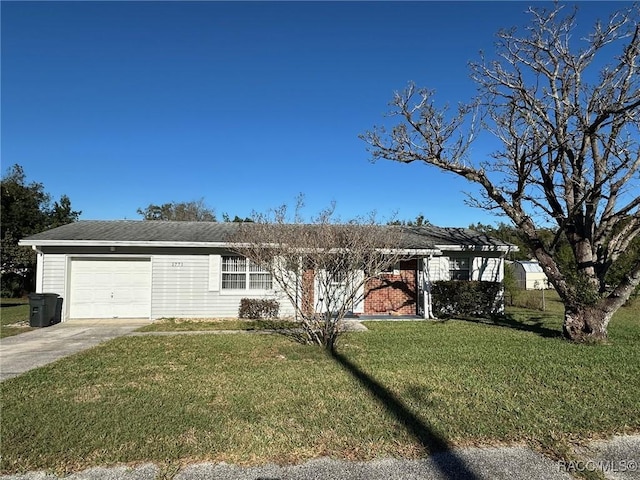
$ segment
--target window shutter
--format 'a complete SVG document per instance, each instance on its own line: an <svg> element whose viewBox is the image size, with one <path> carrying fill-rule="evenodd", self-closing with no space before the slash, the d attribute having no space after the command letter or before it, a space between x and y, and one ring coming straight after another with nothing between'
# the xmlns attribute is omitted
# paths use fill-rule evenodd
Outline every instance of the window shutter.
<svg viewBox="0 0 640 480"><path fill-rule="evenodd" d="M486 260L481 257L471 257L469 264L469 280L483 280L482 276L483 268L483 260Z"/></svg>
<svg viewBox="0 0 640 480"><path fill-rule="evenodd" d="M220 291L221 267L221 255L209 255L209 291Z"/></svg>
<svg viewBox="0 0 640 480"><path fill-rule="evenodd" d="M358 286L355 298L355 304L353 307L353 313L364 313L364 301L365 293L364 270L359 270L355 273L355 277L354 281Z"/></svg>
<svg viewBox="0 0 640 480"><path fill-rule="evenodd" d="M447 281L451 279L450 276L449 267L450 263L449 257L440 257L440 277L435 280L443 280Z"/></svg>

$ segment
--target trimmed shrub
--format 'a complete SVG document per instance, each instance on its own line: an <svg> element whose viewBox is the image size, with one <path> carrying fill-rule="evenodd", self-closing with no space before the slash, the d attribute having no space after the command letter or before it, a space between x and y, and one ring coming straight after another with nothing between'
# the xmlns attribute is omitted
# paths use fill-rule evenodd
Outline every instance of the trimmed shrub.
<svg viewBox="0 0 640 480"><path fill-rule="evenodd" d="M502 307L502 284L498 282L464 281L438 281L433 284L432 289L433 309L436 316L453 316L457 315L488 316L501 312Z"/></svg>
<svg viewBox="0 0 640 480"><path fill-rule="evenodd" d="M258 299L244 298L240 300L239 314L239 318L248 319L271 319L278 318L279 310L279 304L276 300L270 299Z"/></svg>

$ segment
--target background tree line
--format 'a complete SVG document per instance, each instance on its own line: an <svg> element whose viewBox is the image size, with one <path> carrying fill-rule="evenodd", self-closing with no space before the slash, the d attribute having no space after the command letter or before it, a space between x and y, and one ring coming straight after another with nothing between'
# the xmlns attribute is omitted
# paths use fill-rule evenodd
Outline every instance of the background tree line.
<svg viewBox="0 0 640 480"><path fill-rule="evenodd" d="M23 168L16 164L9 168L1 181L1 297L16 297L35 290L35 271L36 253L29 247L22 247L17 244L19 240L33 234L76 221L81 213L72 209L71 202L68 196L62 195L59 200L52 200L51 195L46 192L42 183L35 182L27 183Z"/></svg>
<svg viewBox="0 0 640 480"><path fill-rule="evenodd" d="M141 215L143 220L156 221L206 221L215 222L217 219L214 208L207 206L202 197L201 199L182 202L170 202L158 205L156 204L149 204L146 208L137 208L137 214ZM248 217L243 218L236 215L232 218L226 213L222 213L222 222L250 222L253 220Z"/></svg>
<svg viewBox="0 0 640 480"><path fill-rule="evenodd" d="M500 222L495 225L484 224L480 223L472 224L468 228L513 244L518 246L519 252L510 252L508 260L536 260L526 240L526 236L515 226ZM640 257L640 237L635 237L620 259L611 266L607 272L605 282L608 288L619 283L628 270L628 267ZM572 276L577 269L575 257L570 244L564 237L560 236L553 252L561 270L568 276ZM551 227L539 229L538 233L545 243L551 244L558 235L558 230ZM640 290L640 284L635 289L636 296Z"/></svg>

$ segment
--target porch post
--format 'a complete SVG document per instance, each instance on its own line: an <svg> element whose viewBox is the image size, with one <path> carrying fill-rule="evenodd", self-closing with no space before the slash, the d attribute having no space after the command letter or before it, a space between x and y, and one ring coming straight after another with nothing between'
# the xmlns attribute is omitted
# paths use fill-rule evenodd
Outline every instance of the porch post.
<svg viewBox="0 0 640 480"><path fill-rule="evenodd" d="M431 282L430 270L429 265L432 255L427 256L429 257L422 259L423 263L423 292L424 300L423 319L435 319L432 309Z"/></svg>

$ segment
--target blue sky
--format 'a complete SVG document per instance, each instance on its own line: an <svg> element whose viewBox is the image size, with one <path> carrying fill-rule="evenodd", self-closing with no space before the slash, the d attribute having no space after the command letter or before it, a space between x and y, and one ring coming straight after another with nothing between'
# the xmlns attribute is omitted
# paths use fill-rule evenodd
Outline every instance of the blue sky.
<svg viewBox="0 0 640 480"><path fill-rule="evenodd" d="M29 181L40 181L55 198L67 193L82 219L137 219L136 210L149 204L202 199L218 214L247 216L254 210L262 212L284 203L292 204L299 193L305 194L306 215L314 214L335 200L338 214L343 220L375 211L380 219L411 219L420 214L440 226L467 226L472 222L494 223L501 219L465 205L463 191L474 191L469 183L421 164L404 165L386 161L372 163L359 134L382 122L393 92L404 88L409 80L436 90L439 100L453 104L469 99L475 91L466 66L482 49L491 54L496 30L526 24L528 2L2 2L2 172L15 163L22 165ZM579 20L589 27L595 18L605 19L621 2L581 2ZM486 157L492 146L478 143L472 152L477 158Z"/></svg>

